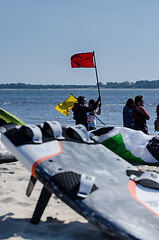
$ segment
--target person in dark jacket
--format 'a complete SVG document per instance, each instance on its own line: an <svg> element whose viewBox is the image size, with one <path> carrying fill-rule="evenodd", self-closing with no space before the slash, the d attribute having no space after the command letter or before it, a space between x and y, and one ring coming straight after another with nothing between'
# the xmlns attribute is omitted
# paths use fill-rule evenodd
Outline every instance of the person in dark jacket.
<svg viewBox="0 0 159 240"><path fill-rule="evenodd" d="M78 103L74 105L74 108L73 106L72 110L74 114L74 118L76 122L76 126L78 124L83 124L87 129L88 131L88 124L87 113L93 111L97 108L98 103L101 101L101 97L99 97L97 101L92 105L94 106L88 107L84 104L86 104L86 100L84 96L79 96L78 99Z"/></svg>
<svg viewBox="0 0 159 240"><path fill-rule="evenodd" d="M133 114L134 100L131 98L129 98L126 103L123 109L123 126L129 128L134 129L134 119Z"/></svg>
<svg viewBox="0 0 159 240"><path fill-rule="evenodd" d="M133 110L134 122L134 129L136 130L140 130L144 132L146 134L148 134L148 128L146 124L146 120L149 120L150 118L150 117L143 107L144 105L144 103L143 96L139 95L135 97L135 106Z"/></svg>
<svg viewBox="0 0 159 240"><path fill-rule="evenodd" d="M156 108L156 110L157 116L155 121L154 124L155 131L159 131L159 103Z"/></svg>

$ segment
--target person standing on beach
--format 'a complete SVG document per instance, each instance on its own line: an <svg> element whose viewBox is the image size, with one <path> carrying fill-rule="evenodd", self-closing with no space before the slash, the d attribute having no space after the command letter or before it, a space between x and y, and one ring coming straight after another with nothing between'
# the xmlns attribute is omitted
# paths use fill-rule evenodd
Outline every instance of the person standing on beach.
<svg viewBox="0 0 159 240"><path fill-rule="evenodd" d="M139 95L135 97L135 106L133 110L134 122L134 129L136 130L140 130L144 132L146 134L148 134L148 128L146 124L146 120L149 120L150 118L150 117L143 107L144 105L144 100L142 95Z"/></svg>
<svg viewBox="0 0 159 240"><path fill-rule="evenodd" d="M134 129L134 119L133 114L134 100L131 98L129 98L126 103L123 109L123 126L129 128Z"/></svg>
<svg viewBox="0 0 159 240"><path fill-rule="evenodd" d="M93 111L88 113L88 129L89 131L92 130L96 129L96 119L95 114L100 115L101 113L101 103L99 103L97 107L98 109L98 111L96 111L96 109ZM95 100L91 99L90 98L88 105L90 107L91 107L95 104Z"/></svg>
<svg viewBox="0 0 159 240"><path fill-rule="evenodd" d="M158 104L156 109L157 117L154 123L154 125L155 131L159 131L159 104Z"/></svg>
<svg viewBox="0 0 159 240"><path fill-rule="evenodd" d="M86 98L83 96L79 96L78 99L78 103L74 105L74 108L73 106L72 110L74 114L73 118L74 118L76 122L76 126L78 124L83 124L87 129L88 131L88 124L87 113L93 111L97 108L98 103L101 102L101 97L98 97L98 100L94 103L92 107L88 107L84 104L86 104Z"/></svg>

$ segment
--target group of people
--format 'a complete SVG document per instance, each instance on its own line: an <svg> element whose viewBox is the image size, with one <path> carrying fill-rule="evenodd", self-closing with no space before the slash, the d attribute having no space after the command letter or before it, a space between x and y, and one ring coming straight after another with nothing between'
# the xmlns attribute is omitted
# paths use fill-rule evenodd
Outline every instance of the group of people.
<svg viewBox="0 0 159 240"><path fill-rule="evenodd" d="M144 106L144 100L142 95L139 95L134 98L129 98L126 103L123 109L123 126L129 128L137 130L140 130L146 134L148 134L148 128L146 122L146 121L150 119L150 118L149 114L145 111ZM88 106L86 106L86 98L83 96L79 96L78 99L78 103L76 103L72 109L73 113L73 117L75 121L76 125L81 124L85 126L88 131L96 129L96 118L95 114L100 115L101 113L101 97L98 97L97 102L92 99L89 100ZM159 104L158 104L156 109L157 117L154 124L156 132L157 131L159 131Z"/></svg>
<svg viewBox="0 0 159 240"><path fill-rule="evenodd" d="M73 113L73 117L76 123L76 125L79 124L81 124L85 126L87 130L94 130L96 127L96 119L95 114L100 115L101 113L101 97L98 97L97 101L95 101L92 99L89 100L88 106L86 106L86 98L83 96L79 96L78 99L78 103L74 105L74 106L72 109ZM95 110L99 109L98 110L98 111Z"/></svg>
<svg viewBox="0 0 159 240"><path fill-rule="evenodd" d="M150 117L146 111L145 110L143 106L144 106L144 100L142 95L139 95L134 98L136 99L129 98L126 103L126 104L123 109L123 126L126 127L137 130L141 130L142 131L146 134L148 134L148 128L145 121L150 119Z"/></svg>

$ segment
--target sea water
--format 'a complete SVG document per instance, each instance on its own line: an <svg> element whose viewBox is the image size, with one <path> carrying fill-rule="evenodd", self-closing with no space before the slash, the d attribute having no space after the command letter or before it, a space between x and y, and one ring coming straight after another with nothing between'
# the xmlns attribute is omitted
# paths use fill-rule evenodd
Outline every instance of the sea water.
<svg viewBox="0 0 159 240"><path fill-rule="evenodd" d="M72 111L71 110L69 116L65 116L58 112L55 108L56 105L64 101L69 97L71 93L76 97L83 95L87 98L87 102L91 99L97 100L98 96L98 92L97 89L59 89L57 90L0 90L0 107L8 111L16 116L28 124L39 124L45 121L52 120L58 121L62 124L67 125L75 124L73 117ZM150 134L156 134L154 130L154 123L156 116L156 107L159 102L159 89L103 89L100 91L102 100L102 113L98 116L106 126L123 126L123 118L122 114L123 108L128 98L133 98L137 95L142 95L144 98L144 107L147 112L150 116L150 120L147 123ZM97 120L97 127L105 126L101 122Z"/></svg>

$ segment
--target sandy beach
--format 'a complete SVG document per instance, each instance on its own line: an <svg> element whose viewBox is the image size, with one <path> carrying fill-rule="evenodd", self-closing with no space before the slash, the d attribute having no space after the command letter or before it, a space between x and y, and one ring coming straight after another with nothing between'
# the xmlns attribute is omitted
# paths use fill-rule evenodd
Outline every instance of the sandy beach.
<svg viewBox="0 0 159 240"><path fill-rule="evenodd" d="M30 218L31 218L37 202L40 192L42 188L42 184L39 182L36 183L34 190L29 198L25 194L29 179L30 179L30 173L23 166L18 160L17 162L5 163L0 164L0 239L17 240L46 240L44 239L52 240L50 239L59 240L88 240L88 238L92 240L96 240L98 239L102 240L107 239L99 231L96 227L89 223L85 219L70 208L54 195L53 194L51 198L38 225L34 225L30 223Z"/></svg>
<svg viewBox="0 0 159 240"><path fill-rule="evenodd" d="M30 221L42 188L42 184L39 182L37 182L33 191L29 199L26 195L26 189L30 178L30 174L22 164L21 162L17 161L16 162L4 163L0 163L0 239L17 240L52 240L50 239L59 240L88 240L88 238L92 240L105 240L109 238L104 237L98 229L81 216L74 211L54 195L53 194L42 216L40 223L37 225L31 224ZM143 170L151 170L159 172L157 166L151 166L146 165L142 166L138 166L138 169Z"/></svg>

